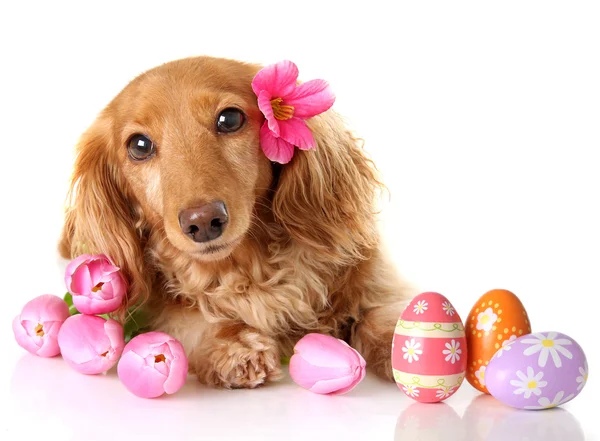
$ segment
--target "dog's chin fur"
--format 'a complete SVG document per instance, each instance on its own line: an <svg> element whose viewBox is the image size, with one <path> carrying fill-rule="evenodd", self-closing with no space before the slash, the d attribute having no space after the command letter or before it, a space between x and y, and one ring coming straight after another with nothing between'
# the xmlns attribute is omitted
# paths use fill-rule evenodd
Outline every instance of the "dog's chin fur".
<svg viewBox="0 0 600 441"><path fill-rule="evenodd" d="M190 257L197 260L201 262L216 262L228 258L235 250L241 241L241 239L236 239L221 245L209 245L203 250L196 251L190 253Z"/></svg>
<svg viewBox="0 0 600 441"><path fill-rule="evenodd" d="M290 356L295 342L308 332L326 333L346 340L361 353L374 373L392 380L390 353L395 324L409 294L382 250L376 226L376 197L381 187L374 166L362 150L362 146L332 110L307 121L316 141L316 151L296 151L293 160L275 171L260 150L258 133L263 120L250 84L259 67L230 60L201 57L167 63L136 78L107 107L80 140L60 250L66 258L89 252L110 255L129 281L127 300L115 316L124 319L130 307L146 307L153 328L168 333L183 343L193 372L202 383L223 387L255 387L280 377L280 356ZM212 243L194 244L173 225L179 209L210 200L223 200L231 217L223 236ZM157 155L144 163L134 163L127 157L127 138L137 132L151 137L158 147ZM247 122L239 132L226 135L213 133L219 110L235 105L246 113Z"/></svg>

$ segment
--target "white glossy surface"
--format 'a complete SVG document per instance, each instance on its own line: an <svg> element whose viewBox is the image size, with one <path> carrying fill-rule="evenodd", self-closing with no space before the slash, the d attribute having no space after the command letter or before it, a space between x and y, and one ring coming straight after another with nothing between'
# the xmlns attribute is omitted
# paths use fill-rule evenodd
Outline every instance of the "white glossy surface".
<svg viewBox="0 0 600 441"><path fill-rule="evenodd" d="M598 339L600 244L598 126L600 119L600 2L521 1L517 2L345 2L173 1L32 2L0 1L0 245L0 343L0 441L103 440L183 441L188 440L423 440L562 441L599 440L597 368L600 364ZM338 397L316 396L297 387L289 380L254 391L221 391L202 388L193 379L175 396L152 401L136 398L127 392L113 372L101 377L86 377L71 371L61 359L38 359L26 354L13 340L10 322L28 299L47 292L62 295L64 262L57 262L55 249L62 221L62 209L73 158L72 147L103 106L136 74L168 60L202 54L266 63L289 59L299 64L302 79L324 78L331 82L338 98L335 105L361 137L381 170L393 199L384 201L381 228L396 264L418 291L435 290L450 298L463 320L477 298L491 288L512 289L523 301L536 331L559 330L576 339L588 354L591 381L581 395L561 410L538 412L514 411L476 393L467 383L443 405L416 405L392 385L370 377L349 395Z"/></svg>
<svg viewBox="0 0 600 441"><path fill-rule="evenodd" d="M85 376L70 370L60 358L42 359L10 349L10 359L4 358L5 365L12 368L2 380L3 420L1 430L8 435L7 440L61 439L66 440L106 440L109 432L112 440L180 440L331 440L462 441L577 441L598 439L597 405L593 397L599 393L595 384L588 385L581 396L559 409L544 411L519 411L505 406L493 398L478 393L466 383L455 395L442 404L423 404L412 401L393 385L370 376L349 394L342 396L320 396L299 388L287 376L281 383L254 390L223 391L204 388L191 378L179 393L154 400L140 399L130 394L120 383L114 369L104 376Z"/></svg>

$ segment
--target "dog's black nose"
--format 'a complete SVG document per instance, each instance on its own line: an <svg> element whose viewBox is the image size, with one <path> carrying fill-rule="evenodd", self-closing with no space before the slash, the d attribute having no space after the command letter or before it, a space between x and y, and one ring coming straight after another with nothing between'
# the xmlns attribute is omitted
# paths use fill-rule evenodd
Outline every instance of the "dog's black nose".
<svg viewBox="0 0 600 441"><path fill-rule="evenodd" d="M183 233L196 242L201 243L210 241L220 237L225 229L229 219L225 204L221 201L216 201L199 206L196 208L190 208L182 210L179 214L179 222Z"/></svg>

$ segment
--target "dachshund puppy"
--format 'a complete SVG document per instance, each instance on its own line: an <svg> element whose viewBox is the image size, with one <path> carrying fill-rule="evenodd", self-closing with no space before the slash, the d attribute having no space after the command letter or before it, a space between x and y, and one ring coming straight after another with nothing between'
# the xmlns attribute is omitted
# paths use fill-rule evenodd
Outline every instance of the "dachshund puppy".
<svg viewBox="0 0 600 441"><path fill-rule="evenodd" d="M264 119L250 84L261 66L202 56L171 62L150 70L132 81L102 112L80 139L60 249L62 256L72 258L83 253L106 254L121 268L129 283L127 302L122 307L121 318L130 307L143 305L150 315L152 328L170 334L182 343L190 360L190 371L204 384L228 388L253 388L281 376L280 357L291 355L295 342L309 332L326 333L345 340L363 355L370 370L392 381L391 344L396 322L408 296L389 260L382 253L376 218L376 198L381 188L374 166L337 114L330 110L307 121L317 143L314 151L297 151L289 164L272 164L260 149L259 131Z"/></svg>

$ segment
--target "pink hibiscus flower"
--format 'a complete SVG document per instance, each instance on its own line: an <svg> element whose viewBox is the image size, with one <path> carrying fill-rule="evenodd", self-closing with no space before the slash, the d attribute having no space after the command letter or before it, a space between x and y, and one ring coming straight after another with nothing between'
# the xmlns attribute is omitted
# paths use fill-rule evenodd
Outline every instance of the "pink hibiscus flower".
<svg viewBox="0 0 600 441"><path fill-rule="evenodd" d="M260 131L260 138L261 146L265 154L270 160L284 164L290 161L294 153L294 145L303 150L315 149L315 140L310 130L307 126L305 120L328 110L334 103L335 97L327 82L319 79L310 81L297 85L298 69L296 65L290 61L282 61L262 69L257 73L252 82L252 87L258 98L258 105L266 119Z"/></svg>

